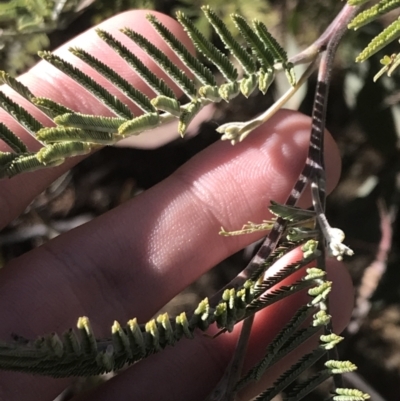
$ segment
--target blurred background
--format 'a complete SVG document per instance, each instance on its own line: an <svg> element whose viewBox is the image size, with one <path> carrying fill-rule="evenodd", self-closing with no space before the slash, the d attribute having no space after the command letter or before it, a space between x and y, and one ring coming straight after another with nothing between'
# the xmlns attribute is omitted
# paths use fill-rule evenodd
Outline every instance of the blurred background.
<svg viewBox="0 0 400 401"><path fill-rule="evenodd" d="M384 76L374 84L373 77L381 68L380 59L400 50L397 41L364 63L358 64L354 62L356 56L375 35L396 18L398 13L393 12L356 32L348 32L337 57L330 91L327 118L327 127L339 145L342 154L343 166L341 181L327 202L327 215L331 224L344 230L347 244L355 251L355 256L345 260L356 286L356 305L353 319L346 333L346 339L340 347L342 360L348 359L359 365L358 373L348 376L349 386L355 386L367 392L376 391L373 400L400 400L400 263L398 206L400 199L400 163L398 141L400 118L400 75L395 72L391 78ZM158 183L198 152L220 138L214 129L224 122L250 119L270 106L288 88L285 80L276 79L266 96L256 93L246 100L241 95L231 102L211 106L190 126L187 138L177 138L175 124L168 127L168 139L158 142L144 139L139 145L126 141L118 147L107 147L87 159L55 182L28 207L25 213L0 232L0 267L10 260L58 235L94 218ZM343 2L328 0L311 1L301 0L228 0L126 0L12 0L0 2L0 68L15 76L26 71L40 59L36 56L37 50L52 50L94 25L120 12L135 8L154 9L173 16L177 10L182 10L195 21L199 29L223 51L224 47L209 27L200 9L203 4L209 4L235 33L229 14L238 12L248 19L257 18L265 23L292 56L313 42L324 30L343 6ZM250 248L229 258L171 302L167 307L172 313L190 309L192 305L219 288L244 267L252 252ZM286 106L311 115L316 79L315 74ZM79 382L61 396L59 400L66 400L75 392L93 384L98 379ZM322 400L326 396L323 386L306 400Z"/></svg>

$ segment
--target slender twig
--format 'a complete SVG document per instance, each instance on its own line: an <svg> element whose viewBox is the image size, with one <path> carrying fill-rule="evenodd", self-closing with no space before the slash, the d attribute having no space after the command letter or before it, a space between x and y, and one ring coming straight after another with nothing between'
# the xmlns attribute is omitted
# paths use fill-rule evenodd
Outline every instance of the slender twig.
<svg viewBox="0 0 400 401"><path fill-rule="evenodd" d="M343 237L338 240L336 235L338 229L332 229L327 220L325 214L326 188L324 157L323 147L324 143L324 135L329 88L332 74L334 60L338 46L343 36L347 29L347 25L357 12L359 7L354 7L346 5L338 16L328 28L318 42L325 44L325 38L327 39L326 50L321 59L315 96L312 118L312 123L309 156L313 164L313 168L310 177L312 193L313 206L317 216L318 226L321 231L319 246L322 255L318 258L318 266L325 269L325 252L327 245L329 248L329 252L334 254L332 250L341 249L341 253L353 253L348 248L341 244ZM334 384L336 388L343 388L343 380L342 375L334 375ZM339 359L336 347L328 351L328 359ZM331 321L324 329L326 335L334 332ZM329 301L327 298L321 305L321 309L329 309Z"/></svg>
<svg viewBox="0 0 400 401"><path fill-rule="evenodd" d="M335 36L339 30L343 28L347 28L349 22L360 9L360 7L356 7L346 4L335 18L331 23L320 36L317 40L304 50L288 60L295 65L307 63L311 61L318 54L326 49L333 36Z"/></svg>
<svg viewBox="0 0 400 401"><path fill-rule="evenodd" d="M311 73L315 61L319 52L326 50L320 62L318 81L313 111L309 151L305 165L290 195L285 204L293 207L297 202L305 188L308 181L310 180L316 191L313 191L313 199L314 207L318 217L318 225L329 231L324 214L325 204L325 183L323 149L323 143L328 92L334 58L338 45L346 29L348 23L353 17L359 8L346 5L320 38L303 54L313 61L306 71ZM260 268L277 244L286 227L286 223L282 218L278 218L269 234L258 252L246 268L228 286L232 288L241 284ZM239 374L238 369L244 358L244 354L250 335L252 320L243 324L243 331L230 367L226 387L224 401L233 401L235 394L231 384L236 381ZM258 121L265 121L269 110L258 117ZM321 258L325 259L325 246L323 245ZM283 105L280 101L279 108ZM216 297L220 297L220 291ZM331 332L331 326L327 329ZM302 59L298 56L297 61ZM302 78L308 74L304 73ZM320 231L325 234L325 230ZM338 386L340 382L334 384Z"/></svg>

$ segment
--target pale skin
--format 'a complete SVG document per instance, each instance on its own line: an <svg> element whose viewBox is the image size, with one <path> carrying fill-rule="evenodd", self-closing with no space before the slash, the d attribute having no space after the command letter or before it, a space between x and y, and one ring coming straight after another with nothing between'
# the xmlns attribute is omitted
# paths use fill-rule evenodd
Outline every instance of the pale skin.
<svg viewBox="0 0 400 401"><path fill-rule="evenodd" d="M239 145L233 146L226 142L218 142L199 154L160 184L87 224L63 235L13 261L0 272L0 340L9 340L12 332L31 338L54 331L60 333L75 325L78 316L89 315L97 337L108 337L114 319L123 324L133 316L145 322L171 298L217 263L257 239L263 234L227 238L218 236L219 228L236 229L249 220L259 222L270 217L267 207L270 199L283 203L303 166L307 151L310 123L310 118L295 112L281 111ZM133 400L203 400L219 380L232 354L240 330L236 329L233 334L220 336L213 340L200 334L196 340L182 342L178 345L137 364L91 393L80 397L80 401ZM107 114L104 108L85 91L47 64L42 63L21 78L36 95L49 97L83 113ZM10 180L0 181L0 228L20 214L31 201L57 177L81 159L77 157L57 168L18 176ZM51 401L70 383L70 379L55 379L0 371L0 400ZM259 354L306 297L301 295L283 301L257 315L252 332L246 366L251 366ZM334 282L332 305L336 330L341 331L348 321L352 304L351 284L345 268L339 262L329 261L330 277ZM90 30L74 40L74 45L80 46L116 69L139 89L151 93L120 59ZM131 11L113 18L100 25L114 35L120 27L128 26L143 34L164 51L169 49L151 29L142 11ZM331 191L337 183L340 172L339 152L330 135L326 134L326 158L328 187ZM0 117L32 148L38 148L38 144L1 110ZM267 386L305 350L300 350L265 376L263 387ZM187 44L187 39L176 22L168 17L158 14L162 21ZM70 60L86 71L91 71L68 53L69 43L56 52L64 58ZM158 68L138 51L152 70L159 74ZM310 196L305 196L300 206L310 205ZM248 391L240 395L242 400L247 399L254 393ZM36 112L36 116L44 122L43 116ZM6 150L6 145L0 144L1 150Z"/></svg>

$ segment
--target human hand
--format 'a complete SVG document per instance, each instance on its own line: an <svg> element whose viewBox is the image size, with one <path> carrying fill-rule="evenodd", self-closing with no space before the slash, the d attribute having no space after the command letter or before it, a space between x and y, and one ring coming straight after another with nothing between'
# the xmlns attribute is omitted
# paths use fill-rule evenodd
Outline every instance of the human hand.
<svg viewBox="0 0 400 401"><path fill-rule="evenodd" d="M281 111L242 143L233 147L225 142L216 143L192 159L162 183L87 224L69 232L14 260L0 272L0 339L8 340L12 331L28 339L54 331L60 333L75 325L78 316L89 315L96 337L109 337L111 323L116 319L123 324L133 316L143 323L169 300L215 264L257 239L259 235L225 238L218 235L220 226L236 228L248 220L259 221L269 217L269 200L284 201L303 166L308 144L310 119L296 112ZM83 401L128 400L203 400L216 384L230 360L240 329L213 339L200 335L191 341L186 340L131 367L90 394L78 398ZM49 65L41 63L21 79L38 96L47 96L83 113L106 114L106 109L76 84ZM14 218L52 181L80 159L76 157L59 167L19 176L0 182L1 227ZM51 401L69 384L69 379L54 379L15 373L0 372L0 400ZM293 314L304 299L302 294L282 301L258 314L254 323L246 366L252 365L268 343ZM351 285L347 274L341 264L335 261L330 272L332 281L341 284L333 287L332 304L337 331L343 328L349 317L352 302ZM150 93L141 80L90 30L72 41L114 67L140 90ZM121 27L128 26L145 35L167 53L171 54L167 46L150 28L143 11L132 11L115 17L102 24L102 28L114 34ZM328 185L331 190L337 182L340 162L338 152L331 137L326 135ZM33 149L39 145L2 111L1 119ZM263 385L267 386L305 350L298 350L267 375ZM186 41L179 25L168 17L159 15L163 23ZM70 43L57 51L65 60L73 58L66 50ZM143 54L146 63L158 74L160 70ZM74 64L85 70L90 70L74 58ZM309 197L303 197L302 206L310 203ZM35 116L43 121L43 116L34 111Z"/></svg>

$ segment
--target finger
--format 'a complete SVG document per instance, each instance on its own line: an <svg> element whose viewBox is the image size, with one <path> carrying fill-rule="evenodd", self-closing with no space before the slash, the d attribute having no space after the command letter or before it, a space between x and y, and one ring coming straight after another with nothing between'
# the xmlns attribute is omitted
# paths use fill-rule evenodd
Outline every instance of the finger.
<svg viewBox="0 0 400 401"><path fill-rule="evenodd" d="M110 401L114 399L139 399L145 401L154 401L158 400L169 401L189 399L193 401L203 401L210 392L214 389L229 363L241 329L235 328L234 332L214 338L206 337L200 334L193 340L183 341L172 349L168 349L159 354L150 357L112 379L89 394L78 397L75 401ZM266 347L274 338L289 320L301 305L310 300L302 293L285 299L257 314L253 325L246 362L245 371L253 366L264 356ZM331 311L334 317L335 329L339 332L345 327L350 318L353 300L351 281L347 272L343 265L335 261L329 264L329 279L333 281L333 291L330 299ZM276 379L302 356L316 347L317 339L315 338L294 351L267 371L261 380L250 386L240 393L240 401L250 400L272 385ZM290 278L290 283L305 272L301 272ZM151 386L156 381L158 386ZM290 284L287 279L284 284Z"/></svg>
<svg viewBox="0 0 400 401"><path fill-rule="evenodd" d="M78 84L47 62L43 61L19 78L37 96L47 97L81 113L111 116L112 114L106 107ZM116 71L136 88L150 97L155 95L146 83L104 42L97 35L94 27L59 48L55 53L89 75L109 91L129 105L135 114L141 114L140 110L127 99L108 81L67 50L71 47L81 47ZM69 160L61 166L18 176L8 180L0 181L0 208L2 212L0 219L0 229L20 214L33 199L37 195L45 189L51 182L83 158L77 157ZM135 10L118 15L96 26L110 33L136 54L143 63L159 77L164 79L175 91L179 95L179 90L149 56L118 30L126 26L144 35L178 66L185 69L177 57L151 26L145 17L148 12L144 10ZM0 108L0 119L32 150L38 150L40 144L31 136L9 115ZM193 51L193 46L181 27L176 21L165 15L154 12L162 23L166 25L182 42L186 46ZM49 126L51 121L31 104L18 96L8 86L1 89L10 97L14 98L40 121ZM0 152L9 150L5 144L0 141Z"/></svg>
<svg viewBox="0 0 400 401"><path fill-rule="evenodd" d="M222 238L217 234L221 225L231 228L239 227L250 218L256 222L269 217L268 207L269 199L284 201L303 166L307 150L310 126L310 119L298 113L282 111L244 142L234 147L227 143L216 143L194 158L164 182L97 219L68 233L17 259L1 271L0 289L1 315L1 338L6 338L12 331L29 338L52 331L60 332L74 325L78 316L86 315L91 318L95 331L100 337L108 335L108 328L114 319L124 322L136 315L141 322L147 320L166 302L215 264L253 241L256 236L243 236L235 238ZM330 189L338 179L339 156L332 139L327 135L325 144L329 149L327 161L327 173ZM25 376L26 389L39 384L43 387L42 382ZM9 391L10 381L0 381L3 391ZM47 384L46 392L60 386ZM13 400L12 390L7 398Z"/></svg>

